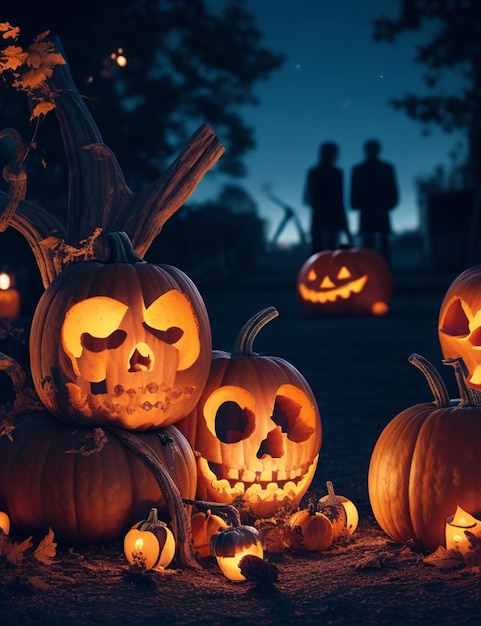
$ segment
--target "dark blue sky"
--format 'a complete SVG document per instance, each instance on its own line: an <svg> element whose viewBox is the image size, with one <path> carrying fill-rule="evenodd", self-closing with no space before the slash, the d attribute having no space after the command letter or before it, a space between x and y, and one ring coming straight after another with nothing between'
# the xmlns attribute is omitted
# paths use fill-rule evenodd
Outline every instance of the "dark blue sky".
<svg viewBox="0 0 481 626"><path fill-rule="evenodd" d="M399 206L392 212L392 225L397 232L418 227L418 214L415 180L418 176L429 175L438 164L449 165L449 154L458 138L435 129L429 138L422 135L422 126L388 104L389 99L401 96L410 91L418 94L427 90L422 79L424 68L413 63L416 43L421 40L419 33L402 35L395 44L377 43L372 40L372 20L382 15L393 16L397 14L398 0L246 0L246 4L255 15L257 24L265 36L264 42L271 50L284 53L287 57L285 65L271 76L270 80L259 84L257 91L261 105L244 111L246 118L256 129L257 148L247 157L248 177L241 182L258 203L261 214L269 220L271 235L282 218L283 212L265 196L263 185L271 184L273 192L296 209L307 231L310 210L301 203L306 170L317 161L319 144L327 140L338 142L340 149L338 164L345 172L345 199L353 232L358 228L356 214L348 208L348 187L351 167L363 158L363 142L370 137L377 137L383 145L382 157L392 162L397 168L401 199ZM215 174L200 185L195 200L217 182ZM296 231L289 227L282 239L296 239ZM451 88L456 78L449 78L445 88ZM214 0L217 6L226 0Z"/></svg>

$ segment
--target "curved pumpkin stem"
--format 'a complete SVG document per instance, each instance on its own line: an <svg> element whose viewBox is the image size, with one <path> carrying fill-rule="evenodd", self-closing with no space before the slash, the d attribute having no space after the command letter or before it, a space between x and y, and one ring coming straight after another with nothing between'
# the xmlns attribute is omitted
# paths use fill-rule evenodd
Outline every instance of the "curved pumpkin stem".
<svg viewBox="0 0 481 626"><path fill-rule="evenodd" d="M240 515L238 509L232 505L199 500L192 500L183 498L183 502L186 504L195 506L200 511L206 513L210 510L216 514L221 514L225 515L228 521L233 528L241 525Z"/></svg>
<svg viewBox="0 0 481 626"><path fill-rule="evenodd" d="M439 373L433 365L425 358L417 353L412 353L408 359L408 361L422 371L429 385L434 398L434 402L438 408L450 407L450 400L448 391Z"/></svg>
<svg viewBox="0 0 481 626"><path fill-rule="evenodd" d="M259 312L251 318L248 321L242 328L237 337L230 357L241 356L258 356L252 349L253 343L260 330L270 321L279 315L278 311L272 306Z"/></svg>
<svg viewBox="0 0 481 626"><path fill-rule="evenodd" d="M120 231L108 233L106 237L110 248L109 252L108 261L110 263L146 263L143 259L136 254L133 248L132 243L127 233Z"/></svg>
<svg viewBox="0 0 481 626"><path fill-rule="evenodd" d="M444 365L450 365L454 367L455 376L460 395L460 401L459 406L463 407L474 406L481 406L481 394L468 386L466 382L467 374L467 368L461 356L456 358L442 360Z"/></svg>
<svg viewBox="0 0 481 626"><path fill-rule="evenodd" d="M151 447L143 441L133 432L111 426L105 429L112 433L117 439L135 453L151 471L157 482L165 498L171 519L174 535L176 539L177 555L181 565L194 569L201 569L200 565L195 558L191 539L190 526L180 492L172 479Z"/></svg>

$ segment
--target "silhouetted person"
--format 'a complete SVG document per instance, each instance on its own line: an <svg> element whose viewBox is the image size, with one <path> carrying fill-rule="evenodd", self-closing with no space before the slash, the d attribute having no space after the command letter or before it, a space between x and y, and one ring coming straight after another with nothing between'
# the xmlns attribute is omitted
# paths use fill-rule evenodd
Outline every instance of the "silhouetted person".
<svg viewBox="0 0 481 626"><path fill-rule="evenodd" d="M342 232L346 233L348 240L351 239L347 224L344 201L343 180L343 171L335 166L339 151L337 144L330 142L321 144L318 164L308 171L304 193L304 203L311 207L312 212L311 219L311 238L312 254L327 249L335 249L341 242Z"/></svg>
<svg viewBox="0 0 481 626"><path fill-rule="evenodd" d="M398 203L398 191L394 167L389 163L381 161L378 157L381 150L381 144L375 138L365 142L364 149L366 158L364 162L354 167L352 171L350 200L352 209L360 210L360 225L359 232L361 236L362 246L376 249L389 261L389 236L391 229L389 213Z"/></svg>

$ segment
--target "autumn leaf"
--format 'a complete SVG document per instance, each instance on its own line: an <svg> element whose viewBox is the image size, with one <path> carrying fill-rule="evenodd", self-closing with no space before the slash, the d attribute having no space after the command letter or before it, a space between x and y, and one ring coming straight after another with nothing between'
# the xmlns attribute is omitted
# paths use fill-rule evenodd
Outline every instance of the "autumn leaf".
<svg viewBox="0 0 481 626"><path fill-rule="evenodd" d="M459 567L465 563L463 556L458 550L451 549L447 549L443 546L439 546L435 552L425 558L424 562L441 569L453 569Z"/></svg>
<svg viewBox="0 0 481 626"><path fill-rule="evenodd" d="M16 39L18 38L20 32L20 28L18 27L14 27L8 22L3 22L5 23L0 23L0 32L2 32L2 37L5 39L11 38Z"/></svg>
<svg viewBox="0 0 481 626"><path fill-rule="evenodd" d="M1 65L2 71L10 70L14 71L18 69L26 60L27 54L21 47L13 45L9 45L2 51L0 59L1 59Z"/></svg>
<svg viewBox="0 0 481 626"><path fill-rule="evenodd" d="M42 67L42 69L33 69L26 72L18 79L13 83L14 87L28 91L40 88L47 78L51 76L53 72L52 68L48 68Z"/></svg>
<svg viewBox="0 0 481 626"><path fill-rule="evenodd" d="M55 109L55 105L54 102L39 102L33 109L30 117L30 121L42 115L46 115L51 110Z"/></svg>
<svg viewBox="0 0 481 626"><path fill-rule="evenodd" d="M28 577L27 579L34 589L41 591L48 591L52 588L51 587L48 583L46 583L37 577Z"/></svg>
<svg viewBox="0 0 481 626"><path fill-rule="evenodd" d="M54 540L54 531L50 528L47 534L39 544L32 554L35 559L45 564L50 564L52 559L56 556L56 550L57 544Z"/></svg>
<svg viewBox="0 0 481 626"><path fill-rule="evenodd" d="M7 561L16 566L21 564L25 557L25 552L32 547L32 536L19 543L8 541L6 546L6 550L5 554Z"/></svg>

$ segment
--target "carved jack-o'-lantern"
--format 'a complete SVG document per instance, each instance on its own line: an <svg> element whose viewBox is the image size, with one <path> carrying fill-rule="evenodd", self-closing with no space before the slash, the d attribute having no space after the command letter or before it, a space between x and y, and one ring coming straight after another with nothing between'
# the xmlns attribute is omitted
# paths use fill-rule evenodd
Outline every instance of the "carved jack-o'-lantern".
<svg viewBox="0 0 481 626"><path fill-rule="evenodd" d="M305 379L293 365L278 357L260 356L252 351L252 343L259 329L278 314L272 306L250 319L238 335L232 354L219 351L213 351L210 375L206 387L194 412L176 425L186 436L196 453L198 472L198 498L216 502L231 502L240 497L257 516L270 517L287 500L293 509L297 506L310 485L316 469L322 437L321 421L315 397Z"/></svg>
<svg viewBox="0 0 481 626"><path fill-rule="evenodd" d="M84 424L114 424L130 429L146 429L171 424L190 412L199 398L208 375L211 350L210 325L203 300L190 279L179 270L170 266L146 263L134 255L127 237L120 233L111 235L116 254L112 262L104 263L89 261L76 264L65 270L51 283L40 300L33 318L30 345L31 367L36 390L47 409L63 420Z"/></svg>
<svg viewBox="0 0 481 626"><path fill-rule="evenodd" d="M475 266L464 271L452 282L443 299L440 309L438 328L439 338L442 352L445 358L449 359L461 357L467 369L467 384L474 389L481 391L481 299L479 295L481 291L481 266Z"/></svg>
<svg viewBox="0 0 481 626"><path fill-rule="evenodd" d="M392 272L386 260L376 251L365 248L351 248L347 246L334 250L327 250L314 254L304 263L298 275L296 285L298 297L303 308L312 313L324 315L344 315L349 314L358 315L363 314L380 316L388 313L392 292Z"/></svg>

